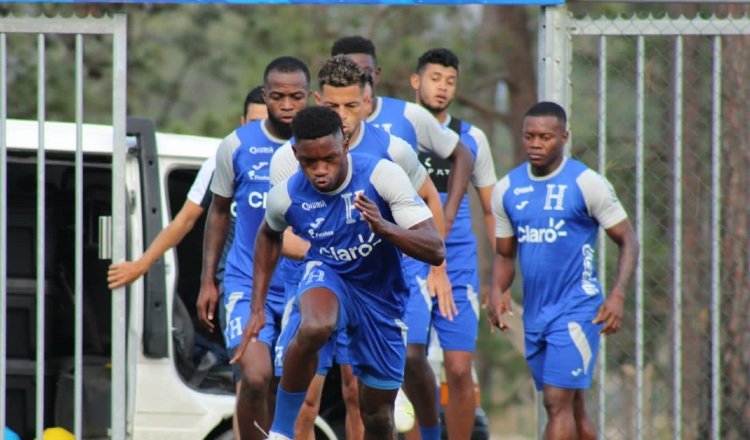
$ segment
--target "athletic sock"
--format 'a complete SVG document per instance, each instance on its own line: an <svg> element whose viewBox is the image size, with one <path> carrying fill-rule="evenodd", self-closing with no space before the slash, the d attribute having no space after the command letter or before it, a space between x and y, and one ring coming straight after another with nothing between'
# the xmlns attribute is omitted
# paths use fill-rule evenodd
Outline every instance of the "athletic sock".
<svg viewBox="0 0 750 440"><path fill-rule="evenodd" d="M288 392L282 389L280 384L277 393L275 415L271 428L271 433L278 433L290 438L294 438L294 428L295 422L305 399L306 391L300 392Z"/></svg>
<svg viewBox="0 0 750 440"><path fill-rule="evenodd" d="M422 440L440 440L441 434L440 423L432 427L424 427L420 425L419 429L420 431Z"/></svg>

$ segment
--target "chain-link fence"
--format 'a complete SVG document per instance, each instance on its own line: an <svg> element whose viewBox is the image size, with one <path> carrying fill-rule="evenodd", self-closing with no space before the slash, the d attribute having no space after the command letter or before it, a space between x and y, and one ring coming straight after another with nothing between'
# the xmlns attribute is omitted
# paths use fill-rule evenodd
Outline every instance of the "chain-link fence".
<svg viewBox="0 0 750 440"><path fill-rule="evenodd" d="M570 39L569 83L559 85L569 97L572 154L607 176L615 187L637 229L642 247L634 288L627 299L624 326L620 333L606 339L599 362L597 384L589 393L588 406L602 438L619 439L745 439L750 438L750 200L750 83L750 22L746 15L732 17L730 9L726 17L671 18L667 17L599 18L574 18L566 14L556 38ZM611 242L600 246L603 285L614 278L617 262L617 248Z"/></svg>

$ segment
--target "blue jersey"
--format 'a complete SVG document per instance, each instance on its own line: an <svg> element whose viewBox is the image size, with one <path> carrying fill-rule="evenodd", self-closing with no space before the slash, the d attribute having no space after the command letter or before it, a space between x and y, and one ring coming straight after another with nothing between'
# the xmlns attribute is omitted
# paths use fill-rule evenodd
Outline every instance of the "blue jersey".
<svg viewBox="0 0 750 440"><path fill-rule="evenodd" d="M595 243L600 225L606 229L622 221L627 217L610 184L601 176L574 159L566 158L557 170L546 176L533 176L527 163L516 168L498 183L493 192L492 204L496 220L496 237L516 236L524 294L524 322L526 331L541 331L550 323L563 315L568 319L592 319L602 301L601 288L597 276L595 254Z"/></svg>
<svg viewBox="0 0 750 440"><path fill-rule="evenodd" d="M300 171L287 180L275 186L271 192L266 219L272 229L281 231L287 226L291 226L296 234L312 243L306 258L306 268L314 267L315 262L321 262L331 268L348 284L367 292L369 301L379 310L387 315L400 318L403 314L407 292L401 268L399 249L372 231L354 206L354 198L359 193L363 193L378 206L384 219L408 228L430 217L429 211L410 186L406 174L391 162L364 155L353 156L349 155L347 180L340 188L329 193L321 193L314 188Z"/></svg>
<svg viewBox="0 0 750 440"><path fill-rule="evenodd" d="M224 139L217 152L216 169L211 185L211 190L220 196L233 198L236 203L235 207L236 219L234 234L237 239L233 243L226 260L225 284L239 281L246 283L252 280L254 243L257 231L265 214L267 195L270 185L269 173L271 156L285 141L273 137L264 127L265 120L260 120L240 127ZM271 285L283 286L283 283L275 282Z"/></svg>
<svg viewBox="0 0 750 440"><path fill-rule="evenodd" d="M375 111L367 118L367 122L381 128L387 132L404 140L416 151L427 151L432 152L443 158L448 158L453 152L459 139L458 135L452 131L440 125L438 121L424 108L416 104L398 99L386 97L378 97L375 101Z"/></svg>
<svg viewBox="0 0 750 440"><path fill-rule="evenodd" d="M447 254L446 258L448 271L475 270L477 263L477 247L472 225L471 213L468 194L464 194L461 201L451 228L445 240ZM493 186L497 180L489 145L483 132L469 123L449 116L445 125L460 135L460 139L474 157L471 179L472 185L478 188ZM447 198L448 188L448 179L450 172L451 162L432 152L421 151L418 157L425 167L440 194L443 206Z"/></svg>
<svg viewBox="0 0 750 440"><path fill-rule="evenodd" d="M406 173L412 185L416 189L422 185L427 174L425 168L421 166L417 156L408 144L401 139L390 135L383 130L367 123L361 123L358 137L350 142L350 153L354 156L364 155L380 159L387 159L399 165ZM298 170L298 163L291 149L292 138L288 144L283 146L279 154L274 156L272 163L272 178L279 179L280 177L273 176L277 171L280 176L289 176ZM300 269L301 262L283 258L277 267L277 273L289 283L298 284L303 274ZM302 209L311 209L309 205L303 205Z"/></svg>

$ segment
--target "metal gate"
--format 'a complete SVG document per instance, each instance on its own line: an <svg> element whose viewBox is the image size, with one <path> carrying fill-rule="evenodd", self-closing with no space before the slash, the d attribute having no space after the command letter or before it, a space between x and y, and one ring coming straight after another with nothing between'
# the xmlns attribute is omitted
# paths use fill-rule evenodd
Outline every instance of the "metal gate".
<svg viewBox="0 0 750 440"><path fill-rule="evenodd" d="M539 97L559 102L570 111L571 153L608 177L617 190L636 229L642 247L632 293L626 303L623 329L615 336L603 339L596 383L588 398L588 410L602 438L663 439L750 438L750 398L748 349L747 298L749 240L747 234L748 205L747 187L750 144L750 109L747 82L749 72L750 19L729 6L722 17L635 16L630 18L573 18L565 6L544 8L539 31ZM605 292L616 267L616 252L602 233L599 240L599 268Z"/></svg>
<svg viewBox="0 0 750 440"><path fill-rule="evenodd" d="M35 428L36 438L41 439L44 428L45 347L45 133L47 79L46 75L45 48L47 39L62 34L75 35L74 54L75 90L69 91L69 97L75 108L76 138L75 172L75 265L74 296L75 300L74 387L74 431L76 438L82 438L82 325L83 321L82 284L82 265L83 159L82 132L84 113L84 67L84 49L84 39L111 35L112 105L113 144L112 169L112 205L113 229L112 258L117 262L125 259L125 205L124 170L126 150L125 142L126 60L126 16L116 13L113 17L93 18L52 18L40 17L28 18L0 17L0 244L0 353L0 428L6 426L7 355L8 257L8 221L7 142L8 92L9 73L8 62L9 56L8 41L20 34L37 35L37 107L38 139L36 184L36 308L35 409L36 421ZM113 291L112 310L111 389L111 438L123 440L126 436L126 313L125 288ZM5 434L0 431L0 440L4 440Z"/></svg>

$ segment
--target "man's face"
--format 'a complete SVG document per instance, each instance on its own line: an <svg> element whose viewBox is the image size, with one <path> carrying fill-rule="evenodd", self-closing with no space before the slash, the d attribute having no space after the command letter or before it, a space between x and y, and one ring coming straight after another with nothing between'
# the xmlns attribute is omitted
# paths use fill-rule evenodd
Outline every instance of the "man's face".
<svg viewBox="0 0 750 440"><path fill-rule="evenodd" d="M568 133L558 118L553 116L527 116L523 122L523 147L529 162L533 167L545 174L552 172L562 159L565 145L568 139Z"/></svg>
<svg viewBox="0 0 750 440"><path fill-rule="evenodd" d="M356 54L347 54L346 56L356 63L363 72L367 73L372 76L375 85L379 84L379 79L381 70L379 66L377 66L375 60L372 56L367 54L358 53Z"/></svg>
<svg viewBox="0 0 750 440"><path fill-rule="evenodd" d="M417 74L413 74L411 78L411 85L416 91L420 104L434 114L442 112L448 108L455 96L458 78L458 73L456 69L452 67L448 67L438 64L428 64L423 67L421 72Z"/></svg>
<svg viewBox="0 0 750 440"><path fill-rule="evenodd" d="M315 94L318 105L325 106L337 112L342 120L344 133L347 139L358 129L360 122L365 120L371 109L370 100L365 97L363 88L356 84L351 86L341 87L335 87L328 85L323 85L321 91Z"/></svg>
<svg viewBox="0 0 750 440"><path fill-rule="evenodd" d="M264 119L268 116L268 112L267 108L265 104L249 103L246 109L245 115L241 119L241 124L243 125L247 124L256 120L260 120Z"/></svg>
<svg viewBox="0 0 750 440"><path fill-rule="evenodd" d="M296 72L288 72L270 71L263 88L263 94L268 113L268 117L275 124L281 126L288 127L291 133L291 123L296 113L306 107L309 94L309 85L304 73L300 71Z"/></svg>
<svg viewBox="0 0 750 440"><path fill-rule="evenodd" d="M336 133L312 140L298 140L293 148L301 169L307 179L319 192L327 192L335 190L345 181L348 170L347 152L348 148L340 131Z"/></svg>

